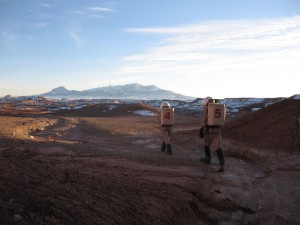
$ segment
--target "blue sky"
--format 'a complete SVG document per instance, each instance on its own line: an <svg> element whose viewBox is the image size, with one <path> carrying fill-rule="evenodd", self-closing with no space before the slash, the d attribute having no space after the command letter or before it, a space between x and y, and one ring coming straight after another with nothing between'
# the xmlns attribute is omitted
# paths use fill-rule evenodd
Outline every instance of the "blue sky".
<svg viewBox="0 0 300 225"><path fill-rule="evenodd" d="M64 86L70 90L84 90L103 86L136 83L147 85L153 84L161 88L196 97L212 96L217 98L234 97L287 97L300 92L300 0L161 0L48 0L0 0L0 97L9 94L16 96L45 93L59 86Z"/></svg>

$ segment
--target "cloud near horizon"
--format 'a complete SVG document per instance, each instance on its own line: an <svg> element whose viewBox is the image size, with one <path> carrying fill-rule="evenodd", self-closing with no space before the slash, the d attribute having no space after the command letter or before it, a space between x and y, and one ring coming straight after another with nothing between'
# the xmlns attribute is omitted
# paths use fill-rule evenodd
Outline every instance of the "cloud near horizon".
<svg viewBox="0 0 300 225"><path fill-rule="evenodd" d="M39 6L48 8L52 8L53 6L51 4L45 3L40 3Z"/></svg>
<svg viewBox="0 0 300 225"><path fill-rule="evenodd" d="M172 36L161 41L157 46L153 47L144 54L131 55L124 58L127 61L169 61L178 62L195 60L200 61L207 59L214 59L225 56L231 56L235 58L242 56L246 56L248 58L250 54L255 57L263 55L270 57L272 52L275 55L292 49L298 52L300 47L300 16L296 16L289 18L281 19L246 21L212 21L204 22L200 24L174 28L136 28L124 29L128 32L135 32L149 34L171 34Z"/></svg>
<svg viewBox="0 0 300 225"><path fill-rule="evenodd" d="M142 77L132 76L131 77L119 78L118 77L114 79L103 79L94 81L90 83L89 84L90 87L109 86L107 85L118 85L138 82L141 78Z"/></svg>
<svg viewBox="0 0 300 225"><path fill-rule="evenodd" d="M294 16L296 17L275 20L247 21L236 21L208 22L198 25L174 28L153 28L125 29L130 32L153 33L168 33L172 30L172 36L165 39L144 53L126 56L124 60L130 62L137 62L144 64L139 66L130 66L121 68L120 72L126 72L128 69L128 73L145 71L147 73L149 67L156 68L159 66L165 67L177 65L178 68L186 65L190 66L196 64L197 71L199 67L206 68L211 64L226 65L232 64L236 65L240 63L255 61L263 59L298 57L300 56L300 16Z"/></svg>

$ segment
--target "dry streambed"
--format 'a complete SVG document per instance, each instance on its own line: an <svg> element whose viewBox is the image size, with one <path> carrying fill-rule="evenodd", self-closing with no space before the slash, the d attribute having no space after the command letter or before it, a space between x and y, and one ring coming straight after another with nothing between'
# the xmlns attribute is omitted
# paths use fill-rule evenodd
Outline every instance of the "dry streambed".
<svg viewBox="0 0 300 225"><path fill-rule="evenodd" d="M9 137L22 138L30 138L32 132L42 131L46 129L46 127L51 126L56 123L57 123L57 119L42 118L28 117L18 117L4 116L0 116L0 122L1 126L0 133L1 136Z"/></svg>

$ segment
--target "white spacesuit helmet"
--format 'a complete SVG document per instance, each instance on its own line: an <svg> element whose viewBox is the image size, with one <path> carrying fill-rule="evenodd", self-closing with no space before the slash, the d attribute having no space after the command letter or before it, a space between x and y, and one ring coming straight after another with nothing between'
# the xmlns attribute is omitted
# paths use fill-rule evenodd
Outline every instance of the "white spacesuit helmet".
<svg viewBox="0 0 300 225"><path fill-rule="evenodd" d="M210 99L211 99L213 98L209 96L207 97L202 100L202 104L203 106L207 105Z"/></svg>
<svg viewBox="0 0 300 225"><path fill-rule="evenodd" d="M169 103L167 102L163 102L162 104L161 102L160 109L163 108L170 108L171 107Z"/></svg>

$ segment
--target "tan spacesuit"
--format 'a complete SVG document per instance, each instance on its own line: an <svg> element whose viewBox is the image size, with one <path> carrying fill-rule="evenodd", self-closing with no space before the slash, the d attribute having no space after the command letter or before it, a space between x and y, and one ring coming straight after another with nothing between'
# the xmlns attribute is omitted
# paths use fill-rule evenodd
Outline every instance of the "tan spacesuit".
<svg viewBox="0 0 300 225"><path fill-rule="evenodd" d="M225 120L226 110L224 104L220 104L218 100L215 100L210 97L206 97L202 102L202 116L201 127L199 131L199 136L204 139L203 143L204 145L205 157L200 160L206 164L210 164L211 158L211 150L216 151L218 157L219 163L219 172L224 172L224 168L225 160L221 147L221 137L220 126L224 124Z"/></svg>
<svg viewBox="0 0 300 225"><path fill-rule="evenodd" d="M172 154L171 144L170 141L170 137L172 129L172 127L174 124L174 108L171 108L170 104L167 102L163 102L160 106L159 114L158 114L161 127L162 138L163 140L161 148L161 151L164 152L167 150L167 154Z"/></svg>

